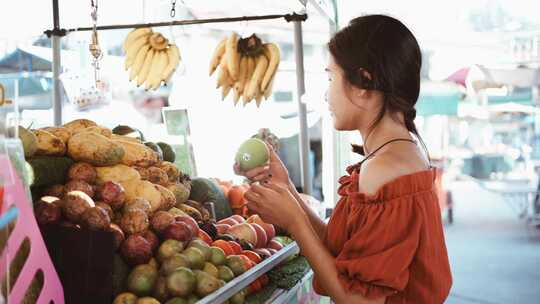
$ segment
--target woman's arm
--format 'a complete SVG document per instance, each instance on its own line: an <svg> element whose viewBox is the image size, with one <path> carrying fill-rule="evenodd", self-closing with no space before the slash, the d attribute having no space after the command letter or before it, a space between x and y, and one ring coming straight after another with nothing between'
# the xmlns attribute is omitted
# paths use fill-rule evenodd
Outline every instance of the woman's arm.
<svg viewBox="0 0 540 304"><path fill-rule="evenodd" d="M332 299L336 303L382 304L385 303L386 298L382 298L374 300L367 299L359 294L347 293L339 282L337 269L335 265L335 258L329 252L317 236L315 231L307 217L303 217L290 226L290 232L301 249L301 253L307 258L316 276L319 284Z"/></svg>
<svg viewBox="0 0 540 304"><path fill-rule="evenodd" d="M316 234L318 236L322 239L326 230L326 224L316 213L308 204L299 194L291 180L289 182L289 190L293 195L296 200L302 208L306 214L308 218L310 223Z"/></svg>
<svg viewBox="0 0 540 304"><path fill-rule="evenodd" d="M341 284L338 278L338 272L335 263L335 259L324 245L311 224L308 216L287 186L263 182L262 185L256 183L251 185L250 189L246 192L245 196L248 201L248 208L252 211L260 215L262 219L266 222L275 224L287 230L293 236L300 248L302 253L308 260L317 277L318 283L336 303L383 304L386 298L374 300L369 300L359 294L348 293Z"/></svg>

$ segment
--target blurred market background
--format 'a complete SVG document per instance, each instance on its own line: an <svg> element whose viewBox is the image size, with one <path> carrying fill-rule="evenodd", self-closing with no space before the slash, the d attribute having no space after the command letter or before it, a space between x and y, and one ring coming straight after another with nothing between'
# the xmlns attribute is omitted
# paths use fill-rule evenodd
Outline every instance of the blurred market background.
<svg viewBox="0 0 540 304"><path fill-rule="evenodd" d="M417 108L417 123L435 163L443 168L440 185L448 248L454 275L454 285L447 303L540 303L540 121L540 3L526 0L380 1L337 0L337 23L342 26L355 16L371 13L386 13L401 19L417 36L423 51L422 86ZM121 44L128 30L100 31L100 41L104 54L101 64L102 87L95 89L89 49L90 32L75 32L61 39L63 121L84 117L111 128L120 124L137 126L149 139L169 141L186 140L168 132L162 114L164 108L188 109L190 129L189 140L193 146L197 175L236 180L231 166L236 146L265 126L280 138L282 147L280 153L296 185L301 187L298 142L298 114L292 24L274 21L262 21L158 28L179 46L183 60L170 85L154 92L147 92L128 81L124 68ZM52 125L52 54L50 40L42 33L52 27L51 1L8 1L9 5L0 11L0 81L7 89L7 98L18 100L23 125L35 128ZM332 207L336 200L333 185L346 166L358 160L350 151L349 144L360 140L357 133L335 134L331 129L324 99L327 81L324 71L327 55L325 45L333 30L326 19L317 12L308 11L310 17L304 24L304 49L307 115L310 143L309 165L314 196L324 203L320 208ZM234 106L231 101L221 101L221 93L207 74L208 61L217 42L229 31L238 31L243 37L255 32L265 39L276 42L281 49L282 59L271 99L259 108ZM300 1L183 0L177 3L176 19L189 19L284 13L301 8ZM99 25L170 21L170 0L101 0L99 10ZM71 28L91 25L90 1L60 1L61 28ZM97 90L102 96L102 102L91 107L82 107L76 100ZM325 144L325 138L334 138L336 145Z"/></svg>

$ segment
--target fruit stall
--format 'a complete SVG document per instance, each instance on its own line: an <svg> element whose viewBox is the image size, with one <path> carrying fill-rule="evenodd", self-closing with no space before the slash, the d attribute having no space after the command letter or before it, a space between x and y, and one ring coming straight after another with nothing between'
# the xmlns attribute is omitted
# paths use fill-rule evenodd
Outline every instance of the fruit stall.
<svg viewBox="0 0 540 304"><path fill-rule="evenodd" d="M120 125L109 128L85 118L63 122L60 84L61 38L72 32L91 32L90 50L96 85L99 81L100 61L102 57L99 35L104 30L131 29L122 46L125 57L126 78L149 90L155 90L168 83L182 59L180 47L153 28L212 23L253 22L278 18L293 24L299 131L300 158L304 193L310 194L308 163L309 138L307 132L306 106L302 99L305 90L304 83L302 24L307 18L306 1L300 1L305 10L293 13L103 26L97 24L98 10L97 1L91 1L93 27L61 29L58 2L53 0L53 29L45 32L52 41L53 59L53 102L54 126L36 128L24 127L18 123L17 100L0 104L0 160L5 168L0 175L0 203L5 202L2 207L0 247L15 253L2 256L1 274L8 274L7 289L2 292L8 303L152 303L286 303L297 301L301 291L309 295L312 272L295 242L280 228L265 222L247 209L244 197L249 181L237 182L191 175L178 165L176 151L167 142L149 142L135 126ZM210 60L209 74L214 77L223 97L231 96L234 103L254 104L258 107L271 95L274 78L280 62L280 49L276 44L254 35L245 38L232 31L217 44ZM242 169L247 170L267 163L269 151L264 141L279 149L277 137L267 130L262 130L239 146L236 159ZM329 16L332 6L323 1L308 1L320 15ZM174 17L176 1L172 1L171 17ZM42 259L35 267L37 253ZM25 237L31 239L28 244L21 241ZM22 226L33 228L26 233Z"/></svg>

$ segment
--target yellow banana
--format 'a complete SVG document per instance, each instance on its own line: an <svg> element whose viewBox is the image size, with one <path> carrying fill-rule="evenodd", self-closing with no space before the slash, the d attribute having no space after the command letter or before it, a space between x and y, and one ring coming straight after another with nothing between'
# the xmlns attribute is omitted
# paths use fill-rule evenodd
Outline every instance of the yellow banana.
<svg viewBox="0 0 540 304"><path fill-rule="evenodd" d="M148 36L141 36L131 44L127 46L126 54L126 58L132 61L130 62L133 62L138 52L144 45L148 44Z"/></svg>
<svg viewBox="0 0 540 304"><path fill-rule="evenodd" d="M239 68L240 58L240 54L238 51L238 35L233 32L226 42L226 53L225 57L227 58L227 63L229 70L230 77L234 80L238 80Z"/></svg>
<svg viewBox="0 0 540 304"><path fill-rule="evenodd" d="M163 70L167 63L167 54L163 51L157 51L157 53L154 57L152 61L152 65L148 79L145 86L145 89L154 89L154 90L158 88L161 82L160 76Z"/></svg>
<svg viewBox="0 0 540 304"><path fill-rule="evenodd" d="M234 88L234 94L233 101L235 106L237 105L241 96L241 94L238 90Z"/></svg>
<svg viewBox="0 0 540 304"><path fill-rule="evenodd" d="M266 101L270 96L271 96L273 88L274 80L273 78L270 82L270 83L267 87L266 91L264 93L264 97Z"/></svg>
<svg viewBox="0 0 540 304"><path fill-rule="evenodd" d="M211 76L220 64L220 63L225 52L226 46L227 38L224 38L217 46L215 49L211 58L210 64L209 75Z"/></svg>
<svg viewBox="0 0 540 304"><path fill-rule="evenodd" d="M263 45L263 51L269 62L261 82L261 91L266 91L268 85L274 76L280 61L280 52L278 47L273 43L267 43Z"/></svg>
<svg viewBox="0 0 540 304"><path fill-rule="evenodd" d="M129 82L136 78L141 69L142 69L144 61L148 52L150 49L150 45L145 45L144 47L139 50L131 67L129 78Z"/></svg>
<svg viewBox="0 0 540 304"><path fill-rule="evenodd" d="M225 84L230 77L229 76L229 71L227 66L226 59L227 58L223 57L220 64L220 69L218 73L217 81L217 85L216 88L219 88Z"/></svg>
<svg viewBox="0 0 540 304"><path fill-rule="evenodd" d="M152 33L152 29L150 28L140 28L132 30L128 35L127 34L125 41L124 39L123 48L124 52L127 52L127 47L130 43L134 41L138 38L144 35L147 35Z"/></svg>
<svg viewBox="0 0 540 304"><path fill-rule="evenodd" d="M240 64L238 80L234 83L235 92L239 93L238 94L238 95L242 94L247 77L247 69L248 57L244 56L240 59Z"/></svg>
<svg viewBox="0 0 540 304"><path fill-rule="evenodd" d="M180 53L178 48L175 44L171 44L167 50L166 52L168 60L168 64L163 71L160 78L165 82L168 82L170 78L176 69L181 59Z"/></svg>
<svg viewBox="0 0 540 304"><path fill-rule="evenodd" d="M261 82L265 72L266 71L268 66L268 62L267 58L263 55L262 55L257 58L255 70L254 69L253 75L249 82L249 84L246 89L246 92L248 100L250 100L256 97L258 87L260 87Z"/></svg>
<svg viewBox="0 0 540 304"><path fill-rule="evenodd" d="M145 58L143 65L140 72L137 76L137 86L139 86L143 84L147 80L155 54L155 50L150 49Z"/></svg>
<svg viewBox="0 0 540 304"><path fill-rule="evenodd" d="M247 92L247 87L250 81L253 76L253 73L255 69L255 59L252 57L248 57L245 80L243 84L243 89L242 94L244 105L245 105L249 102Z"/></svg>

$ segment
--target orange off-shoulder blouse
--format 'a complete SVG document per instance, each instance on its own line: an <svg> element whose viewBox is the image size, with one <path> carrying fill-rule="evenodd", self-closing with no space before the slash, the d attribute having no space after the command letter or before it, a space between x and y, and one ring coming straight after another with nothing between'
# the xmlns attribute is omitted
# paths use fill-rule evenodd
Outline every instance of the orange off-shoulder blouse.
<svg viewBox="0 0 540 304"><path fill-rule="evenodd" d="M330 219L323 240L324 244L335 258L339 281L347 292L360 294L369 299L375 299L386 295L388 304L402 303L429 304L443 303L447 297L452 283L452 279L444 237L440 209L434 188L435 170L431 169L400 177L382 186L375 195L369 196L358 192L358 183L360 164L346 168L349 174L340 178L340 187L338 192L341 197ZM318 285L316 276L313 284L316 292L324 295L325 291Z"/></svg>

